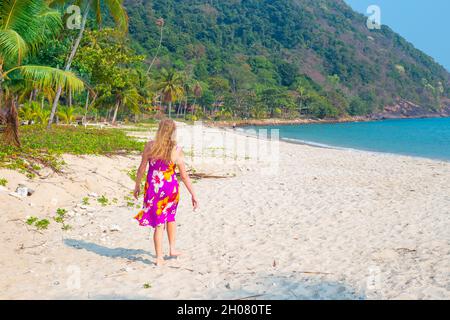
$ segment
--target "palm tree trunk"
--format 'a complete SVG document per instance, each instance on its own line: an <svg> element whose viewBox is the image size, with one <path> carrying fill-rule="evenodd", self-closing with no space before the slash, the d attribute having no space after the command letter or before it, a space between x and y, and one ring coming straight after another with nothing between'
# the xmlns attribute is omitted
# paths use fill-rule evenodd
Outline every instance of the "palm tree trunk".
<svg viewBox="0 0 450 320"><path fill-rule="evenodd" d="M160 38L158 47L154 57L148 69L147 70L146 74L148 75L158 55L162 44L163 36L163 26L161 26L160 29Z"/></svg>
<svg viewBox="0 0 450 320"><path fill-rule="evenodd" d="M114 112L112 120L112 124L114 125L116 123L117 115L120 104L120 100L119 99L116 103Z"/></svg>
<svg viewBox="0 0 450 320"><path fill-rule="evenodd" d="M181 109L181 99L178 104L177 109L176 117L179 118L180 113Z"/></svg>
<svg viewBox="0 0 450 320"><path fill-rule="evenodd" d="M69 99L68 104L69 108L72 107L72 91L69 87Z"/></svg>
<svg viewBox="0 0 450 320"><path fill-rule="evenodd" d="M172 101L169 101L169 118L171 118L171 111L172 105Z"/></svg>
<svg viewBox="0 0 450 320"><path fill-rule="evenodd" d="M33 100L37 100L39 92L39 89L35 89L33 95Z"/></svg>
<svg viewBox="0 0 450 320"><path fill-rule="evenodd" d="M79 33L77 38L73 46L70 54L66 63L65 71L69 71L74 58L85 30L86 23L88 16L89 10L92 0L88 0L83 16L81 25ZM62 91L62 87L58 85L57 91L55 97L53 101L52 109L47 127L49 130L53 121Z"/></svg>
<svg viewBox="0 0 450 320"><path fill-rule="evenodd" d="M191 109L191 116L193 117L194 116L194 112L197 98L195 96L194 101L194 102Z"/></svg>
<svg viewBox="0 0 450 320"><path fill-rule="evenodd" d="M16 105L17 99L18 98L14 97L9 99L10 107L6 114L6 126L4 134L4 139L7 144L12 144L18 147L22 146L21 145L18 131L19 125L17 110Z"/></svg>
<svg viewBox="0 0 450 320"><path fill-rule="evenodd" d="M216 98L214 102L213 101L213 106L210 110L209 115L211 116L216 113L217 103L218 103Z"/></svg>
<svg viewBox="0 0 450 320"><path fill-rule="evenodd" d="M109 122L110 117L113 109L113 107L110 107L107 112L105 119L105 122Z"/></svg>
<svg viewBox="0 0 450 320"><path fill-rule="evenodd" d="M86 99L85 108L85 112L82 123L85 124L87 123L87 114L89 102L89 91L87 91Z"/></svg>
<svg viewBox="0 0 450 320"><path fill-rule="evenodd" d="M0 66L0 111L2 110L3 104L3 84L4 80L3 73L3 62L1 59Z"/></svg>
<svg viewBox="0 0 450 320"><path fill-rule="evenodd" d="M178 116L181 117L183 110L183 104L182 100L180 100L179 105L179 109Z"/></svg>

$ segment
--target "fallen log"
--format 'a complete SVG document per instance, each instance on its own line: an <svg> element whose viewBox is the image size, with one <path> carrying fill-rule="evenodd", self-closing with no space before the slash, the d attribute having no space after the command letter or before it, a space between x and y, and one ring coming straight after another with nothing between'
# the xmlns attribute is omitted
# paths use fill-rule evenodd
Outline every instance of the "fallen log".
<svg viewBox="0 0 450 320"><path fill-rule="evenodd" d="M208 175L210 174L200 173L189 173L189 175L191 178L198 179L221 179L228 178L228 176Z"/></svg>

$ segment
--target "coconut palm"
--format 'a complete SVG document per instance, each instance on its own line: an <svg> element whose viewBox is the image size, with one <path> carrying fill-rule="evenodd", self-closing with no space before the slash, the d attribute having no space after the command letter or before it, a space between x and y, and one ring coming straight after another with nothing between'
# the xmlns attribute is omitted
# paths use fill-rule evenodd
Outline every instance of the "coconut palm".
<svg viewBox="0 0 450 320"><path fill-rule="evenodd" d="M35 119L36 123L44 125L47 123L50 116L50 110L46 109L37 109L35 115Z"/></svg>
<svg viewBox="0 0 450 320"><path fill-rule="evenodd" d="M18 95L16 83L30 84L35 88L45 88L58 86L62 88L69 86L76 91L83 90L84 83L71 72L45 66L31 65L22 65L23 59L37 50L41 44L58 32L62 26L60 13L49 8L44 0L1 0L0 5L0 109L4 108L2 119L7 122L5 133L8 143L20 145L18 133L17 104Z"/></svg>
<svg viewBox="0 0 450 320"><path fill-rule="evenodd" d="M160 35L159 44L157 48L156 52L147 70L147 75L149 74L151 69L153 65L156 60L162 45L163 36L163 32L164 24L165 22L163 18L160 18L156 20L156 24L160 29Z"/></svg>
<svg viewBox="0 0 450 320"><path fill-rule="evenodd" d="M112 120L112 124L115 124L117 117L118 111L121 106L126 108L132 111L135 115L140 112L139 104L142 99L142 96L140 96L138 90L135 88L130 88L125 90L122 90L115 95L116 100L114 112Z"/></svg>
<svg viewBox="0 0 450 320"><path fill-rule="evenodd" d="M75 108L71 106L67 106L67 107L61 109L57 114L59 118L63 123L68 124L69 124L75 121L76 117L76 108Z"/></svg>
<svg viewBox="0 0 450 320"><path fill-rule="evenodd" d="M192 89L192 91L194 95L194 101L193 106L191 111L191 115L193 118L195 109L197 99L201 97L203 93L203 89L200 83L197 81Z"/></svg>
<svg viewBox="0 0 450 320"><path fill-rule="evenodd" d="M136 72L137 79L136 80L135 86L138 92L141 97L140 102L138 107L139 111L139 112L135 113L135 121L137 118L138 114L140 114L140 110L143 105L149 105L153 102L155 94L153 83L151 82L149 77L144 71L137 69Z"/></svg>
<svg viewBox="0 0 450 320"><path fill-rule="evenodd" d="M64 70L69 71L74 58L79 46L85 30L87 20L90 10L94 11L98 23L101 24L102 20L103 10L106 7L113 18L119 30L125 33L128 29L128 17L125 9L123 6L123 0L50 0L49 2L54 5L60 5L63 3L75 3L80 5L84 4L84 10L78 35L74 42L69 56L66 62ZM59 85L53 102L51 114L48 125L49 128L54 118L61 94L63 88Z"/></svg>
<svg viewBox="0 0 450 320"><path fill-rule="evenodd" d="M184 91L183 86L183 80L181 75L173 69L167 70L163 68L160 73L159 83L158 84L158 90L160 90L162 96L163 102L169 103L169 119L171 116L171 111L172 103L182 96Z"/></svg>
<svg viewBox="0 0 450 320"><path fill-rule="evenodd" d="M36 104L39 108L39 104L37 102L33 101L31 102L26 103L19 109L18 114L19 118L24 121L26 121L29 123L35 119L36 113Z"/></svg>
<svg viewBox="0 0 450 320"><path fill-rule="evenodd" d="M188 104L189 94L192 90L196 83L194 79L192 77L192 70L187 69L184 73L183 71L182 77L183 89L184 93L183 94L184 102L183 113L183 117L186 118L186 112Z"/></svg>
<svg viewBox="0 0 450 320"><path fill-rule="evenodd" d="M299 112L301 115L304 110L308 111L307 110L307 108L305 108L306 103L309 101L310 101L311 97L309 93L305 87L300 86L300 87L297 88L296 93L296 97L299 104Z"/></svg>

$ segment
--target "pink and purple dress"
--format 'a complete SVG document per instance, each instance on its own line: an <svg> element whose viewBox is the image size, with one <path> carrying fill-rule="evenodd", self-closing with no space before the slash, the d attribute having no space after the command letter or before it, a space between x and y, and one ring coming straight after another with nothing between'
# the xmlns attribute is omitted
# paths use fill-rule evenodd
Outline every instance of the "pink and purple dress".
<svg viewBox="0 0 450 320"><path fill-rule="evenodd" d="M176 164L171 161L169 163L162 160L149 160L149 169L145 186L143 208L135 217L139 222L139 226L148 226L155 227L166 223L175 221L175 217L179 200L179 185L175 171Z"/></svg>

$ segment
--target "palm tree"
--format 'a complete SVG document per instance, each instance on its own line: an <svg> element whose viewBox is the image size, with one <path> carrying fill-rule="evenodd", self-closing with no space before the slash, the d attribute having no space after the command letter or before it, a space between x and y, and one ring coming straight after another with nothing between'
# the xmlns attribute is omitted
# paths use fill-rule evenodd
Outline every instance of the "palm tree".
<svg viewBox="0 0 450 320"><path fill-rule="evenodd" d="M160 29L160 38L158 47L154 57L153 57L152 61L147 70L146 74L148 75L159 53L160 49L162 45L163 36L163 32L164 24L165 22L163 18L160 18L156 20L156 24Z"/></svg>
<svg viewBox="0 0 450 320"><path fill-rule="evenodd" d="M186 112L188 103L189 93L191 92L192 88L195 84L193 79L192 76L192 72L191 68L187 68L182 75L182 79L183 87L184 95L183 93L184 100L183 117L186 118Z"/></svg>
<svg viewBox="0 0 450 320"><path fill-rule="evenodd" d="M169 119L171 116L171 111L172 103L182 96L184 91L183 86L183 81L181 75L173 69L167 70L163 68L161 71L159 81L158 88L161 92L162 98L164 102L169 103Z"/></svg>
<svg viewBox="0 0 450 320"><path fill-rule="evenodd" d="M35 119L37 107L40 108L39 104L37 102L33 101L31 102L26 103L19 109L18 114L19 118L22 120L26 121L29 123Z"/></svg>
<svg viewBox="0 0 450 320"><path fill-rule="evenodd" d="M50 110L44 109L37 109L35 113L35 119L37 123L44 125L47 123L50 116Z"/></svg>
<svg viewBox="0 0 450 320"><path fill-rule="evenodd" d="M197 99L201 97L203 93L203 89L199 82L197 81L192 90L193 90L194 97L195 97L193 106L191 111L191 115L194 116L194 111Z"/></svg>
<svg viewBox="0 0 450 320"><path fill-rule="evenodd" d="M75 121L76 117L76 108L75 108L71 106L66 106L68 107L63 108L57 113L59 118L66 124L69 124Z"/></svg>
<svg viewBox="0 0 450 320"><path fill-rule="evenodd" d="M310 95L307 90L307 89L301 86L297 88L296 92L297 96L297 99L299 103L299 113L302 114L302 113L306 108L305 109L305 105L310 99Z"/></svg>
<svg viewBox="0 0 450 320"><path fill-rule="evenodd" d="M99 25L102 21L102 4L107 7L119 30L125 33L128 28L128 17L125 9L123 6L123 0L103 0L105 1L97 0L71 0L67 1L61 0L50 0L51 3L56 5L67 2L72 3L85 3L84 11L78 35L73 45L65 66L64 70L69 71L74 58L84 33L89 12L92 9L95 13ZM48 125L49 128L54 118L61 94L63 88L59 85L53 102L52 109Z"/></svg>
<svg viewBox="0 0 450 320"><path fill-rule="evenodd" d="M136 75L137 77L135 86L140 96L141 96L139 109L141 109L142 105L149 104L151 104L153 101L155 93L152 83L149 77L144 71L137 69L136 71ZM138 113L135 113L135 121L137 118Z"/></svg>
<svg viewBox="0 0 450 320"><path fill-rule="evenodd" d="M18 131L17 104L18 95L14 87L17 82L31 84L35 88L59 87L64 88L69 86L76 91L84 89L84 83L71 72L45 66L31 65L22 65L23 59L36 50L45 41L56 34L62 26L62 22L59 12L51 9L47 6L45 0L1 0L0 5L0 109L5 109L2 113L3 122L8 122L5 131L7 142L20 146Z"/></svg>
<svg viewBox="0 0 450 320"><path fill-rule="evenodd" d="M114 112L112 120L112 124L115 124L117 117L119 107L123 106L127 108L132 111L135 115L140 112L139 104L142 99L142 98L139 94L138 90L135 88L130 88L128 89L119 91L116 95L116 100Z"/></svg>

